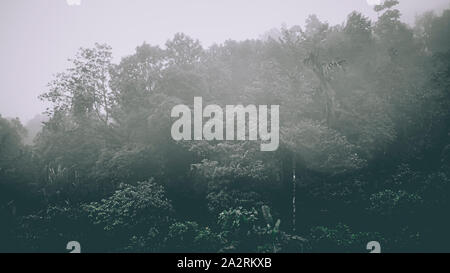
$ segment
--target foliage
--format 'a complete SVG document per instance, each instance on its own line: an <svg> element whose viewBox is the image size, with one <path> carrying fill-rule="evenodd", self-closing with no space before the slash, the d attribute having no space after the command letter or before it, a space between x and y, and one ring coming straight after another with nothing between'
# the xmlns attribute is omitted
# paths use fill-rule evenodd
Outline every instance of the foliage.
<svg viewBox="0 0 450 273"><path fill-rule="evenodd" d="M136 186L124 184L111 196L98 202L94 202L81 206L87 212L88 216L95 225L98 225L111 236L110 238L119 242L113 245L120 245L121 241L129 241L132 236L147 236L151 235L152 239L156 240L160 231L168 226L171 220L170 216L173 209L171 203L165 196L163 187L150 180L145 182L138 182Z"/></svg>
<svg viewBox="0 0 450 273"><path fill-rule="evenodd" d="M366 244L375 238L379 241L381 245L385 245L386 241L378 232L353 232L350 227L339 222L337 225L333 227L320 226L312 227L309 236L310 237L313 252L327 252L329 253L338 252L361 253L366 252Z"/></svg>

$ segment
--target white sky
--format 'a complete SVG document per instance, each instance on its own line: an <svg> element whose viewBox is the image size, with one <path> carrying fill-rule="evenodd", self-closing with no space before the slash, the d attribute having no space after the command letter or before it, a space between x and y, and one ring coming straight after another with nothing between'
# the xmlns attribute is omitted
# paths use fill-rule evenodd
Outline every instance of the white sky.
<svg viewBox="0 0 450 273"><path fill-rule="evenodd" d="M352 10L356 10L372 18L376 18L376 14L366 0L135 0L81 0L80 6L69 6L66 1L78 0L0 0L0 114L5 117L20 117L23 123L46 108L36 97L45 91L45 85L52 79L52 75L65 69L68 65L67 58L73 57L79 46L90 47L96 42L107 43L113 47L113 53L117 62L123 56L133 53L134 49L145 41L151 44L162 45L177 32L182 32L200 40L205 47L215 43L220 43L228 39L241 40L249 38L256 38L269 29L280 26L284 23L288 25L302 25L309 14L316 14L319 18L332 24L341 24ZM401 0L400 8L404 21L412 23L416 14L428 10L438 10L450 7L450 0Z"/></svg>

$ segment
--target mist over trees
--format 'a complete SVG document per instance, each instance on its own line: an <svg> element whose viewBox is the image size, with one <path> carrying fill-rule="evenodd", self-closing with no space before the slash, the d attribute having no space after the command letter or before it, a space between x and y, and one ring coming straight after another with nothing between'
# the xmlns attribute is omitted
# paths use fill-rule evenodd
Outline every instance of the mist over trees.
<svg viewBox="0 0 450 273"><path fill-rule="evenodd" d="M117 64L112 62L112 48L104 44L97 44L92 48L83 48L70 60L71 67L57 75L39 98L52 104L46 113L49 119L35 118L37 123L45 122L32 143L19 120L0 119L0 251L37 252L64 252L68 241L80 241L84 252L366 252L367 241L380 241L384 252L448 251L450 222L448 216L450 202L450 9L439 15L429 12L422 15L413 27L401 22L396 0L391 0L375 7L380 17L374 22L357 12L352 12L342 24L333 26L312 15L306 19L305 27L296 26L273 29L257 40L229 41L204 49L198 40L181 33L177 34L162 47L143 44ZM194 96L201 96L205 104L231 105L241 104L280 105L280 148L275 152L260 152L259 143L252 141L173 141L170 135L172 107L178 104L192 105Z"/></svg>

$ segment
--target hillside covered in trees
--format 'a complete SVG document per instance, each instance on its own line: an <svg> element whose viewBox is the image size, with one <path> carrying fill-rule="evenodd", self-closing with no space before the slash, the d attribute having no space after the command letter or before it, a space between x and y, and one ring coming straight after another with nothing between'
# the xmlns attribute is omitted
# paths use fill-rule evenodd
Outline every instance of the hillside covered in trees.
<svg viewBox="0 0 450 273"><path fill-rule="evenodd" d="M450 9L438 15L430 12L420 16L413 27L401 22L396 0L390 0L374 7L380 16L375 22L354 11L343 24L331 26L313 15L307 19L304 27L295 26L272 30L258 40L230 41L204 49L197 39L178 33L162 47L143 44L137 47L135 53L114 64L112 48L104 44L82 49L70 60L71 67L57 75L39 98L51 103L43 128L30 145L21 121L0 118L0 252L64 252L68 241L79 241L84 252L366 252L367 241L379 241L384 252L405 252L450 251ZM276 152L261 152L256 141L174 141L170 136L172 107L179 104L192 105L195 96L202 97L205 104L280 105L280 146Z"/></svg>

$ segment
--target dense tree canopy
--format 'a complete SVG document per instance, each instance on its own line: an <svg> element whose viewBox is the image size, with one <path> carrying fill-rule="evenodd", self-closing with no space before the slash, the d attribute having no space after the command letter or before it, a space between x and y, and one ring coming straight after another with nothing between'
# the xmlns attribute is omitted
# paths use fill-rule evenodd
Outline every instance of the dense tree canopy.
<svg viewBox="0 0 450 273"><path fill-rule="evenodd" d="M143 44L116 64L112 62L112 48L98 43L92 48L81 48L68 69L57 75L40 98L51 103L43 128L31 145L24 145L25 131L18 120L0 119L0 215L2 224L0 251L64 251L66 241L80 240L84 251L174 252L244 252L366 252L365 243L374 240L382 242L384 251L443 251L450 242L448 213L450 197L450 9L439 15L426 12L413 27L401 22L396 0L374 7L380 16L374 22L357 12L351 12L343 24L332 26L313 15L308 17L304 27L295 26L272 30L258 40L228 41L205 48L196 40L181 33L177 34L162 47ZM249 104L280 105L280 148L275 152L260 152L258 143L250 141L174 141L170 136L170 109L178 104L192 105L194 96L201 96L206 104Z"/></svg>

